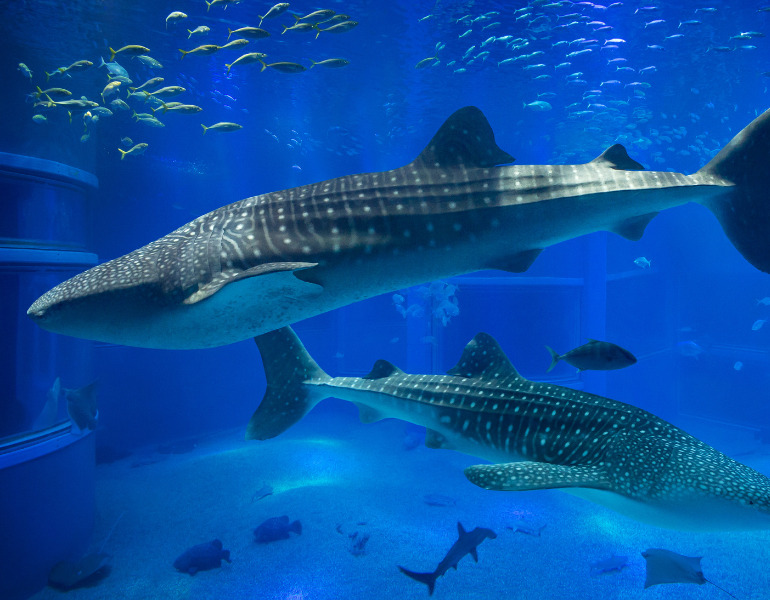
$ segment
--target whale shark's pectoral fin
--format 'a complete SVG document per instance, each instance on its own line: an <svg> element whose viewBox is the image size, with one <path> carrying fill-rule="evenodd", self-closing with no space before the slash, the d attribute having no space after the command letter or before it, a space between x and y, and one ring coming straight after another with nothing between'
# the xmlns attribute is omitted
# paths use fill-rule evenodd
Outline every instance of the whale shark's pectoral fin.
<svg viewBox="0 0 770 600"><path fill-rule="evenodd" d="M210 297L228 286L249 278L279 273L293 273L299 270L307 269L317 266L317 263L290 262L264 263L245 270L233 270L222 271L206 284L200 285L197 290L184 299L183 303L188 305L197 303ZM318 295L322 290L321 286L303 281L293 276L290 285L296 285L298 295Z"/></svg>
<svg viewBox="0 0 770 600"><path fill-rule="evenodd" d="M659 214L658 212L654 212L628 219L611 228L610 231L617 234L626 239L632 241L636 241L640 240L644 233L646 227L653 218Z"/></svg>
<svg viewBox="0 0 770 600"><path fill-rule="evenodd" d="M597 467L589 466L570 466L536 462L523 461L503 464L475 465L467 468L463 471L471 483L486 489L501 491L523 491L545 489L568 488L588 488L604 490L611 489L603 470Z"/></svg>
<svg viewBox="0 0 770 600"><path fill-rule="evenodd" d="M543 249L534 249L517 253L506 257L498 258L485 264L486 268L501 270L514 273L522 273L527 271L541 253Z"/></svg>
<svg viewBox="0 0 770 600"><path fill-rule="evenodd" d="M361 403L354 402L359 411L359 417L361 422L365 424L373 423L389 417L386 414L374 408Z"/></svg>

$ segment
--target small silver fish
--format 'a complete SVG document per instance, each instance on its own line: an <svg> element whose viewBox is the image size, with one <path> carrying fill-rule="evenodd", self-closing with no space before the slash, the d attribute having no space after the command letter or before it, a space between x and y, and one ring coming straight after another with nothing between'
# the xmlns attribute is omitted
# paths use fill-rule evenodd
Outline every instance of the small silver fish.
<svg viewBox="0 0 770 600"><path fill-rule="evenodd" d="M188 39L190 39L192 35L204 35L209 33L210 32L210 28L202 25L203 26L199 26L192 30L188 30L189 36L188 34Z"/></svg>
<svg viewBox="0 0 770 600"><path fill-rule="evenodd" d="M284 12L289 8L289 3L278 3L271 7L268 12L264 15L259 15L260 21L258 27L261 27L262 21L268 18L274 18L280 15Z"/></svg>

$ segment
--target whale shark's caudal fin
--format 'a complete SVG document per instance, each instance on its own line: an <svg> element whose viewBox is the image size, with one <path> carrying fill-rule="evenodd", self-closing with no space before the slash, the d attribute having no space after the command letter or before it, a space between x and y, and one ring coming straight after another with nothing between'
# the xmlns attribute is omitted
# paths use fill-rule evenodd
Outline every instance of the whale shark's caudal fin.
<svg viewBox="0 0 770 600"><path fill-rule="evenodd" d="M770 273L770 187L770 109L759 116L740 132L710 161L696 175L715 176L735 186L733 193L703 202L716 216L728 237L744 258L761 271Z"/></svg>
<svg viewBox="0 0 770 600"><path fill-rule="evenodd" d="M319 384L331 379L317 364L306 350L299 339L289 326L256 337L255 340L262 358L267 384L266 392L259 406L253 415L247 427L246 439L264 440L277 436L302 419L325 395L312 393L313 384Z"/></svg>

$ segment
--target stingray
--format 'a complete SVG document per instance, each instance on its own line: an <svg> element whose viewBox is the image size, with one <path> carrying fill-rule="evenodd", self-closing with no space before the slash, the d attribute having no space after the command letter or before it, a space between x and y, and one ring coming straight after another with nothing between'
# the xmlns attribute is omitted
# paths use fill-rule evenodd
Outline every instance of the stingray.
<svg viewBox="0 0 770 600"><path fill-rule="evenodd" d="M104 549L116 527L124 515L124 510L118 517L109 530L98 552L89 554L74 562L70 561L61 561L54 565L48 576L48 584L53 587L65 591L82 587L90 587L109 575L112 566L108 564L110 556L104 553Z"/></svg>
<svg viewBox="0 0 770 600"><path fill-rule="evenodd" d="M64 391L67 402L67 411L75 427L73 428L75 433L79 433L88 430L95 430L98 418L98 411L96 397L96 390L97 382L92 382L91 384L77 389L65 389Z"/></svg>
<svg viewBox="0 0 770 600"><path fill-rule="evenodd" d="M653 585L673 583L694 583L700 585L708 583L732 597L737 599L734 595L704 577L700 563L702 557L690 557L678 554L670 550L651 548L641 553L646 561L646 574L645 589Z"/></svg>
<svg viewBox="0 0 770 600"><path fill-rule="evenodd" d="M92 585L109 574L108 555L100 553L95 553L87 555L76 562L62 561L53 566L48 576L48 583L53 587L63 590L68 590Z"/></svg>

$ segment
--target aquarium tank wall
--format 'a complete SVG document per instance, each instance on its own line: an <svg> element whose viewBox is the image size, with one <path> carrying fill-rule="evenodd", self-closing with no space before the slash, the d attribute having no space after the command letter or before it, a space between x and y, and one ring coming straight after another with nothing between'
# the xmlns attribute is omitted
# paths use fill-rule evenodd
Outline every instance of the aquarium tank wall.
<svg viewBox="0 0 770 600"><path fill-rule="evenodd" d="M10 598L236 598L439 597L620 598L671 594L765 598L770 502L769 432L770 226L767 191L770 7L760 2L411 1L332 0L322 4L225 0L29 2L0 7L0 116L0 323L0 596Z"/></svg>

